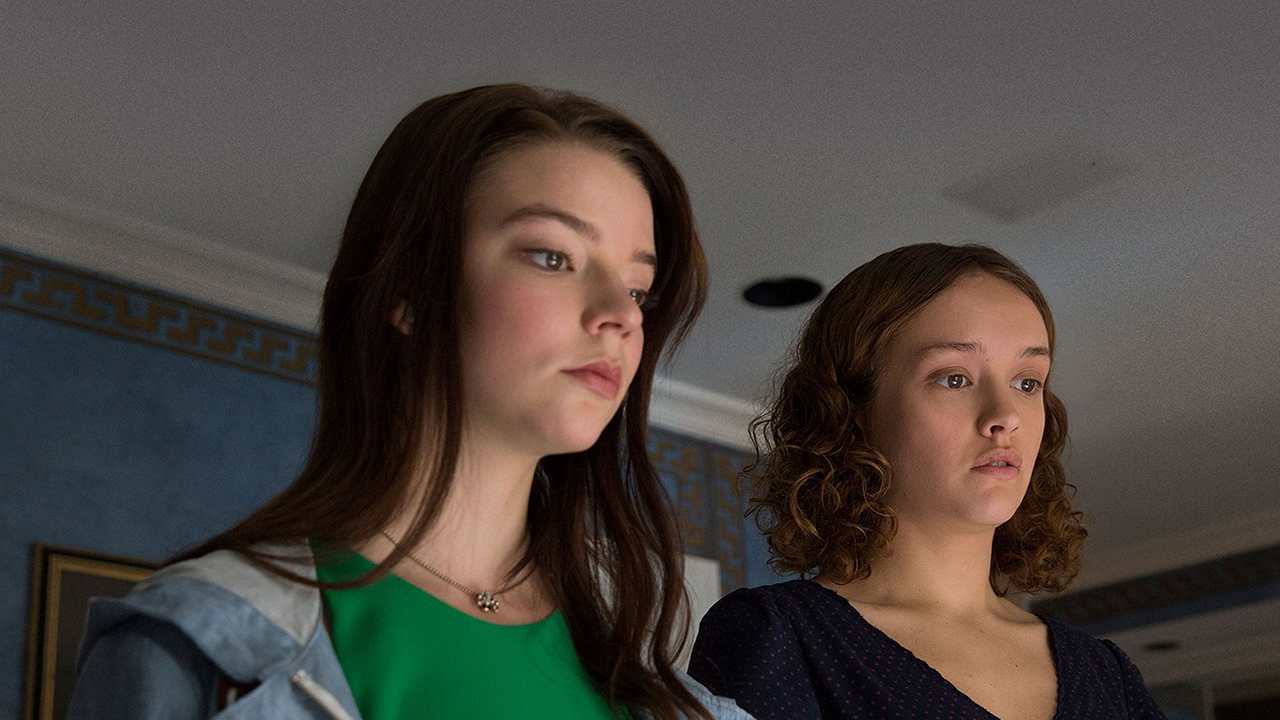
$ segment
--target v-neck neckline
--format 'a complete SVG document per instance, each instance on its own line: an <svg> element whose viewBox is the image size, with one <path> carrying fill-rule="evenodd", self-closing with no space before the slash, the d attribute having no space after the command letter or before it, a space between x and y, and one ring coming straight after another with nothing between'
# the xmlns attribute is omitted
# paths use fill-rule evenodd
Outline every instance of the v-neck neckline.
<svg viewBox="0 0 1280 720"><path fill-rule="evenodd" d="M865 618L859 610L845 597L813 580L803 580L831 596L850 611L855 622L869 629L892 648L908 657L911 662L924 669L926 673L934 677L984 715L993 720L1002 720L1000 718L962 691L936 669ZM1060 654L1060 644L1051 621L1038 614L1034 614L1046 628L1056 681L1055 708L1052 720L1063 720L1064 696L1065 691L1062 671L1063 659Z"/></svg>

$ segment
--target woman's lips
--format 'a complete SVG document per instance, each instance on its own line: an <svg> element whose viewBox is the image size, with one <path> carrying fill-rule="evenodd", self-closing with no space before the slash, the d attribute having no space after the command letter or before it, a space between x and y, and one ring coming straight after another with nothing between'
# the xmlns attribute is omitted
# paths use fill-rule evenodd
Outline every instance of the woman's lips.
<svg viewBox="0 0 1280 720"><path fill-rule="evenodd" d="M1016 479L1020 472L1019 468L1009 465L1004 466L982 465L972 469L979 473L996 479L1009 480Z"/></svg>
<svg viewBox="0 0 1280 720"><path fill-rule="evenodd" d="M597 361L575 368L563 371L581 382L589 389L606 399L613 400L617 398L621 384L621 369L617 364L607 361Z"/></svg>
<svg viewBox="0 0 1280 720"><path fill-rule="evenodd" d="M981 474L998 479L1011 480L1019 477L1022 459L1019 453L1011 448L998 448L986 453L977 460L973 469Z"/></svg>

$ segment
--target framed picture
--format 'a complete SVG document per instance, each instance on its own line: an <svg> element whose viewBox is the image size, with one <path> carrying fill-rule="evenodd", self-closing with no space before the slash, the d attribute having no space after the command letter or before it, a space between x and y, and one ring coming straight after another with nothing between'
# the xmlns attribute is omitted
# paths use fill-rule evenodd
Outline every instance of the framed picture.
<svg viewBox="0 0 1280 720"><path fill-rule="evenodd" d="M90 597L101 596L119 597L127 594L134 585L148 576L158 567L158 563L78 549L35 543L31 581L24 714L25 720L64 720L74 683L77 657Z"/></svg>

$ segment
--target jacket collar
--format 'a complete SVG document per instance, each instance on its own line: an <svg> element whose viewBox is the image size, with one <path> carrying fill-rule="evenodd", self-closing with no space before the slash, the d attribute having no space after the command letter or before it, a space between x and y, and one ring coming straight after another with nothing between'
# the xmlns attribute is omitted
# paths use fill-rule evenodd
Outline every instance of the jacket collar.
<svg viewBox="0 0 1280 720"><path fill-rule="evenodd" d="M141 583L125 598L95 600L84 641L86 648L102 634L138 614L177 625L226 675L240 682L260 681L281 665L295 662L316 639L321 615L320 590L290 581L251 563L240 553L223 550L165 567ZM272 555L300 559L282 566L305 577L315 578L315 571L307 544L267 549Z"/></svg>

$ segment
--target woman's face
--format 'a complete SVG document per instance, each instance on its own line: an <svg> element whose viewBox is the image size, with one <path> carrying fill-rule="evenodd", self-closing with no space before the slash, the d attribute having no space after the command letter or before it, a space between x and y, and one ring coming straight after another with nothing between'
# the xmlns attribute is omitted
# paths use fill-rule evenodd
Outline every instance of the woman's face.
<svg viewBox="0 0 1280 720"><path fill-rule="evenodd" d="M613 156L577 143L549 142L518 148L500 155L477 176L468 201L460 323L466 437L484 447L500 446L536 456L581 451L591 446L620 405L638 367L643 346L642 304L655 276L656 257L651 200L638 177Z"/></svg>
<svg viewBox="0 0 1280 720"><path fill-rule="evenodd" d="M1026 491L1044 430L1043 386L1050 369L1047 331L1041 315L1031 300L1014 286L983 272L964 276L926 305L901 329L888 348L877 379L877 389L866 419L869 441L889 459L894 476L886 500L903 525L947 531L986 532L1012 518Z"/></svg>

